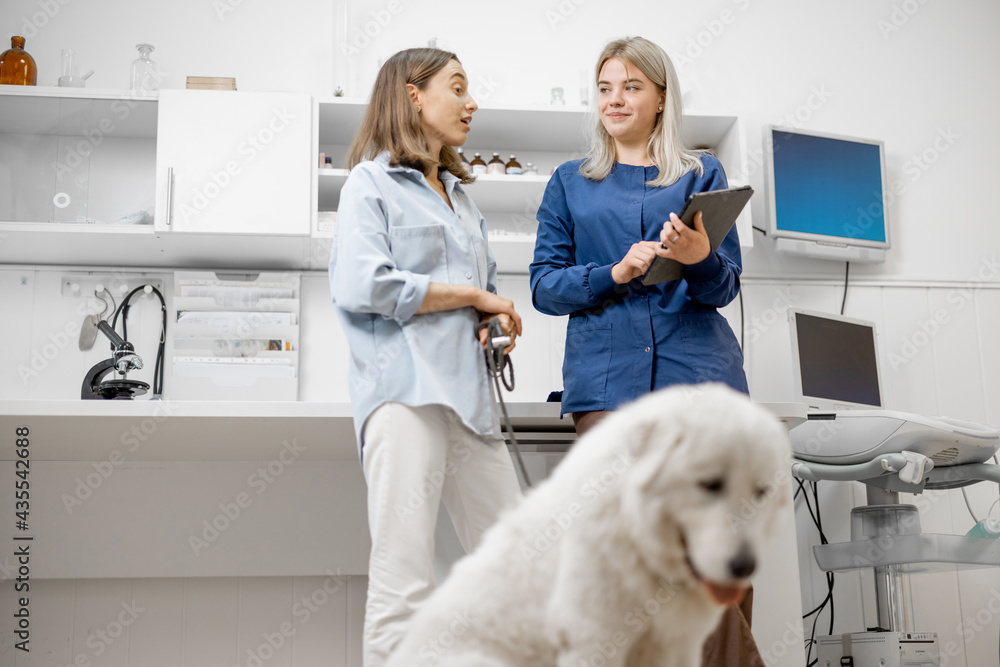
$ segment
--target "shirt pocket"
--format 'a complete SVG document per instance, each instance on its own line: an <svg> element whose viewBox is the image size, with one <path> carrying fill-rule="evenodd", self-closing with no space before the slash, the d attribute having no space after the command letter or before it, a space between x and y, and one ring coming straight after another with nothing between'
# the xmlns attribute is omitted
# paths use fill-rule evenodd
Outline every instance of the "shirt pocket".
<svg viewBox="0 0 1000 667"><path fill-rule="evenodd" d="M422 226L410 226L392 227L389 231L391 253L397 269L423 275L429 275L432 280L442 281L447 279L445 228L441 225L424 225Z"/></svg>
<svg viewBox="0 0 1000 667"><path fill-rule="evenodd" d="M564 392L564 402L569 404L574 410L583 409L602 409L606 401L606 389L612 351L612 324L603 322L595 323L584 320L578 325L574 325L575 318L570 318L567 331L563 368Z"/></svg>
<svg viewBox="0 0 1000 667"><path fill-rule="evenodd" d="M743 367L744 359L737 340L727 320L716 311L702 313L679 315L681 337L685 354L689 360L697 382L722 382L739 391L747 392L747 385Z"/></svg>
<svg viewBox="0 0 1000 667"><path fill-rule="evenodd" d="M474 264L472 270L478 277L478 287L485 289L488 278L488 264L487 243L486 239L472 234L471 239L471 245L473 253L472 259Z"/></svg>

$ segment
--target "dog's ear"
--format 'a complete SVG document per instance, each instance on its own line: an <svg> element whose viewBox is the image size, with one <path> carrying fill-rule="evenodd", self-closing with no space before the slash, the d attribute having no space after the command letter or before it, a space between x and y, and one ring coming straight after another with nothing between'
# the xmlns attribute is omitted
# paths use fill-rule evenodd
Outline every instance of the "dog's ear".
<svg viewBox="0 0 1000 667"><path fill-rule="evenodd" d="M664 423L661 419L648 419L637 425L631 434L632 438L628 445L631 463L622 491L622 509L625 517L638 517L644 513L659 512L659 500L653 488L654 484L668 469L671 456L676 452L682 441L683 433L679 424Z"/></svg>

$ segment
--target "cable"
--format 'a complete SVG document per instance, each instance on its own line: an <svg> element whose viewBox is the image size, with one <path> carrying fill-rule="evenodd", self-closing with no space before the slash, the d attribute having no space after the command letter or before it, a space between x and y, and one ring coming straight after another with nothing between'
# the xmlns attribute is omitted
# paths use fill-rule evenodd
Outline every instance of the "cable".
<svg viewBox="0 0 1000 667"><path fill-rule="evenodd" d="M738 293L740 312L740 322L741 326L740 335L740 346L741 350L744 354L744 358L746 356L744 347L745 337L745 317L744 304L742 292L742 285Z"/></svg>
<svg viewBox="0 0 1000 667"><path fill-rule="evenodd" d="M807 667L811 667L818 663L818 658L811 660L812 650L816 642L815 635L819 618L823 610L829 605L830 614L828 634L833 634L834 618L834 600L833 595L835 580L834 573L826 572L827 593L823 600L812 610L803 615L803 621L814 615L810 636L806 641L808 647L806 659ZM823 530L821 517L819 509L818 486L816 482L810 482L813 497L811 502L804 481L796 479L799 488L795 493L793 500L801 493L811 518L819 533L821 544L829 544Z"/></svg>
<svg viewBox="0 0 1000 667"><path fill-rule="evenodd" d="M504 352L503 345L494 346L493 339L506 337L502 330L499 318L494 316L484 325L487 329L487 347L485 351L489 376L493 379L496 390L496 395L501 407L504 425L514 450L515 456L525 483L530 489L532 486L520 450L503 398L500 386L501 380L507 391L514 391L514 370L512 360ZM509 381L504 375L504 368L509 368Z"/></svg>
<svg viewBox="0 0 1000 667"><path fill-rule="evenodd" d="M850 261L846 262L845 263L844 291L843 294L842 302L840 310L840 314L843 315L844 313L847 295L848 287L848 281Z"/></svg>
<svg viewBox="0 0 1000 667"><path fill-rule="evenodd" d="M117 304L112 294L106 287L102 287L102 290L100 291L95 290L95 297L100 298L104 302L105 308L99 317L105 319L104 315L107 311L107 303L101 295L100 297L100 292L105 292L111 301L111 306L110 311L115 312L117 308Z"/></svg>
<svg viewBox="0 0 1000 667"><path fill-rule="evenodd" d="M979 523L980 519L976 515L972 507L967 494L967 487L963 487L961 489L964 501L970 515L975 523ZM998 500L993 503L987 511L986 518L989 518L993 508L1000 502L1000 497ZM997 464L997 459L996 455L992 455L992 460ZM998 487L1000 487L1000 483L998 483Z"/></svg>
<svg viewBox="0 0 1000 667"><path fill-rule="evenodd" d="M994 462L994 464L998 464L998 460L996 455L995 454L991 457ZM997 487L998 485L998 490L1000 490L1000 482L998 482ZM992 505L991 508L992 510Z"/></svg>
<svg viewBox="0 0 1000 667"><path fill-rule="evenodd" d="M148 286L153 293L159 298L161 305L161 330L154 367L154 374L152 386L152 396L162 396L163 386L165 355L165 333L167 325L167 311L164 296L155 286L144 284L134 289L126 295L120 305L116 308L111 326L114 330L120 313L122 317L122 338L127 341L127 319L130 306L130 300L137 292L142 291Z"/></svg>
<svg viewBox="0 0 1000 667"><path fill-rule="evenodd" d="M966 487L962 487L961 489L964 501L970 515L976 524L980 522L974 511L971 505L967 494Z"/></svg>
<svg viewBox="0 0 1000 667"><path fill-rule="evenodd" d="M987 517L989 517L992 513L993 508L998 506L999 504L1000 506L1000 498L998 498L990 507L987 512Z"/></svg>

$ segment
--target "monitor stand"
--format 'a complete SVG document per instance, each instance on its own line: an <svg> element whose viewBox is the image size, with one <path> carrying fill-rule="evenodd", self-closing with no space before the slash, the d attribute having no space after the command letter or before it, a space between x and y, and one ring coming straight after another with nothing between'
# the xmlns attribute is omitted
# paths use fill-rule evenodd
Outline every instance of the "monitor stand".
<svg viewBox="0 0 1000 667"><path fill-rule="evenodd" d="M848 261L856 263L884 263L886 255L885 249L871 248L833 243L825 243L800 239L777 237L775 241L775 250L781 253L803 256L815 259L821 259L837 261Z"/></svg>

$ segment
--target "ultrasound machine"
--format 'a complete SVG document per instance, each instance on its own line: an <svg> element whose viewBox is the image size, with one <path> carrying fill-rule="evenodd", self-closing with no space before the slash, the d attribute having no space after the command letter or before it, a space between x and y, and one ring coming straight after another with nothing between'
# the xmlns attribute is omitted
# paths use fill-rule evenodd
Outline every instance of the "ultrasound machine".
<svg viewBox="0 0 1000 667"><path fill-rule="evenodd" d="M902 575L950 567L1000 567L1000 539L922 533L916 506L900 503L899 492L919 494L926 489L954 489L981 481L1000 482L1000 467L990 462L1000 445L1000 429L947 417L933 417L884 409L875 328L872 322L802 310L791 310L790 317L792 332L794 376L800 399L810 407L807 420L790 431L793 453L792 473L801 480L862 481L866 486L868 505L852 509L850 542L814 546L813 552L820 569L827 572L874 569L877 627L860 632L817 638L818 666L939 667L940 653L936 632L913 632L904 613Z"/></svg>

